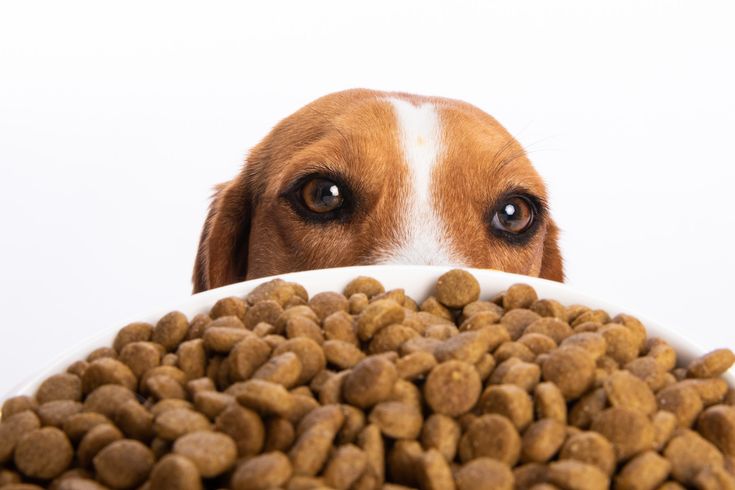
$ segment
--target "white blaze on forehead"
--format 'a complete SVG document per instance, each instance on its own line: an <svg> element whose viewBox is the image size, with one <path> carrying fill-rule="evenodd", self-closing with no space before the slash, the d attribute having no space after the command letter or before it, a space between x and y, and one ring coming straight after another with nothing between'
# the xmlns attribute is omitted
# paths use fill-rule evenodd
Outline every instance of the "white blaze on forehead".
<svg viewBox="0 0 735 490"><path fill-rule="evenodd" d="M386 264L421 264L444 265L463 265L463 260L452 248L447 237L445 228L435 209L431 189L431 177L433 169L442 153L441 124L436 108L430 102L417 106L408 101L396 98L390 98L398 125L399 138L405 163L408 167L411 187L405 199L406 206L403 212L399 243L391 249L382 251L379 263Z"/></svg>

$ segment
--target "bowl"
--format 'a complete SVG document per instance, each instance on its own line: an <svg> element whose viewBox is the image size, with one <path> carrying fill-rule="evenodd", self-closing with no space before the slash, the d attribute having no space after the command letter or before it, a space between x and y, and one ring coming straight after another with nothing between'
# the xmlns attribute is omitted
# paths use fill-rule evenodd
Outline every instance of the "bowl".
<svg viewBox="0 0 735 490"><path fill-rule="evenodd" d="M219 299L230 296L244 296L256 286L276 277L302 284L311 295L324 291L341 291L350 280L359 275L371 276L382 282L387 289L403 288L409 296L419 301L430 295L437 278L452 267L438 266L356 266L350 267L306 271L256 279L226 286L197 294L154 312L143 314L128 320L154 323L166 313L172 310L178 310L190 317L196 314L206 312ZM552 281L493 270L465 268L477 278L482 288L481 298L485 299L515 283L524 282L534 287L540 298L549 298L557 300L566 305L580 304L605 310L612 316L621 313L629 313L640 319L646 327L649 336L661 337L668 341L677 352L679 361L685 363L705 352L693 340L625 308L614 305L580 292L564 284ZM117 332L127 321L117 325L113 325L91 338L66 351L40 371L19 385L2 399L17 395L33 395L42 381L52 375L62 372L73 362L84 358L95 348L112 345ZM728 382L733 383L730 376Z"/></svg>

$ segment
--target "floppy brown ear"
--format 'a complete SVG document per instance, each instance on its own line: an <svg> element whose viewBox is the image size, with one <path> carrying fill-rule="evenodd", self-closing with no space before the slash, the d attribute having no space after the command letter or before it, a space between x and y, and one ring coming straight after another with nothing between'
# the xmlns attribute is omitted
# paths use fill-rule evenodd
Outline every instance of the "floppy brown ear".
<svg viewBox="0 0 735 490"><path fill-rule="evenodd" d="M248 192L241 176L229 182L218 185L202 230L192 278L194 294L203 291L236 282L245 278L247 271L247 252L250 224L251 205Z"/></svg>
<svg viewBox="0 0 735 490"><path fill-rule="evenodd" d="M544 246L541 269L539 275L539 277L560 282L564 282L563 261L558 244L558 238L559 232L558 228L554 222L550 220L547 230L544 242Z"/></svg>

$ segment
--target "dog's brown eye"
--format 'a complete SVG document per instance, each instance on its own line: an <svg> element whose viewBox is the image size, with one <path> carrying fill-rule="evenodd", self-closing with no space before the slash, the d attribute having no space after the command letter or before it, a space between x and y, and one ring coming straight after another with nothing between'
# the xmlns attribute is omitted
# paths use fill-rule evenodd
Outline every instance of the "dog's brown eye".
<svg viewBox="0 0 735 490"><path fill-rule="evenodd" d="M317 213L326 213L334 211L342 206L344 198L338 184L330 180L322 178L315 178L305 183L301 190L301 197L305 206L312 212Z"/></svg>
<svg viewBox="0 0 735 490"><path fill-rule="evenodd" d="M496 209L492 218L492 227L499 231L514 234L520 234L527 230L533 222L534 218L534 210L533 206L529 200L521 196L513 196L503 200Z"/></svg>

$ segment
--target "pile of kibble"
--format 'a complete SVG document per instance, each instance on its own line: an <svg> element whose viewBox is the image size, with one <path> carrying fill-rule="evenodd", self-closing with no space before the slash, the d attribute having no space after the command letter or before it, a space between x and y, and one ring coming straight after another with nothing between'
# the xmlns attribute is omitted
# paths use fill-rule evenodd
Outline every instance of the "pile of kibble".
<svg viewBox="0 0 735 490"><path fill-rule="evenodd" d="M481 300L479 282L466 271L452 270L438 278L433 295L419 304L398 289L387 291L375 278L357 277L340 293L324 291L310 298L302 286L277 279L260 285L243 298L221 298L208 313L190 318L172 311L155 324L132 323L120 329L112 347L101 348L41 383L34 397L20 396L4 401L0 427L0 486L4 490L29 490L45 487L60 490L131 489L381 489L388 490L573 489L735 489L735 396L721 376L735 361L730 349L716 350L681 367L671 346L664 339L650 338L637 318L539 298L532 288L521 283L494 297Z"/></svg>

